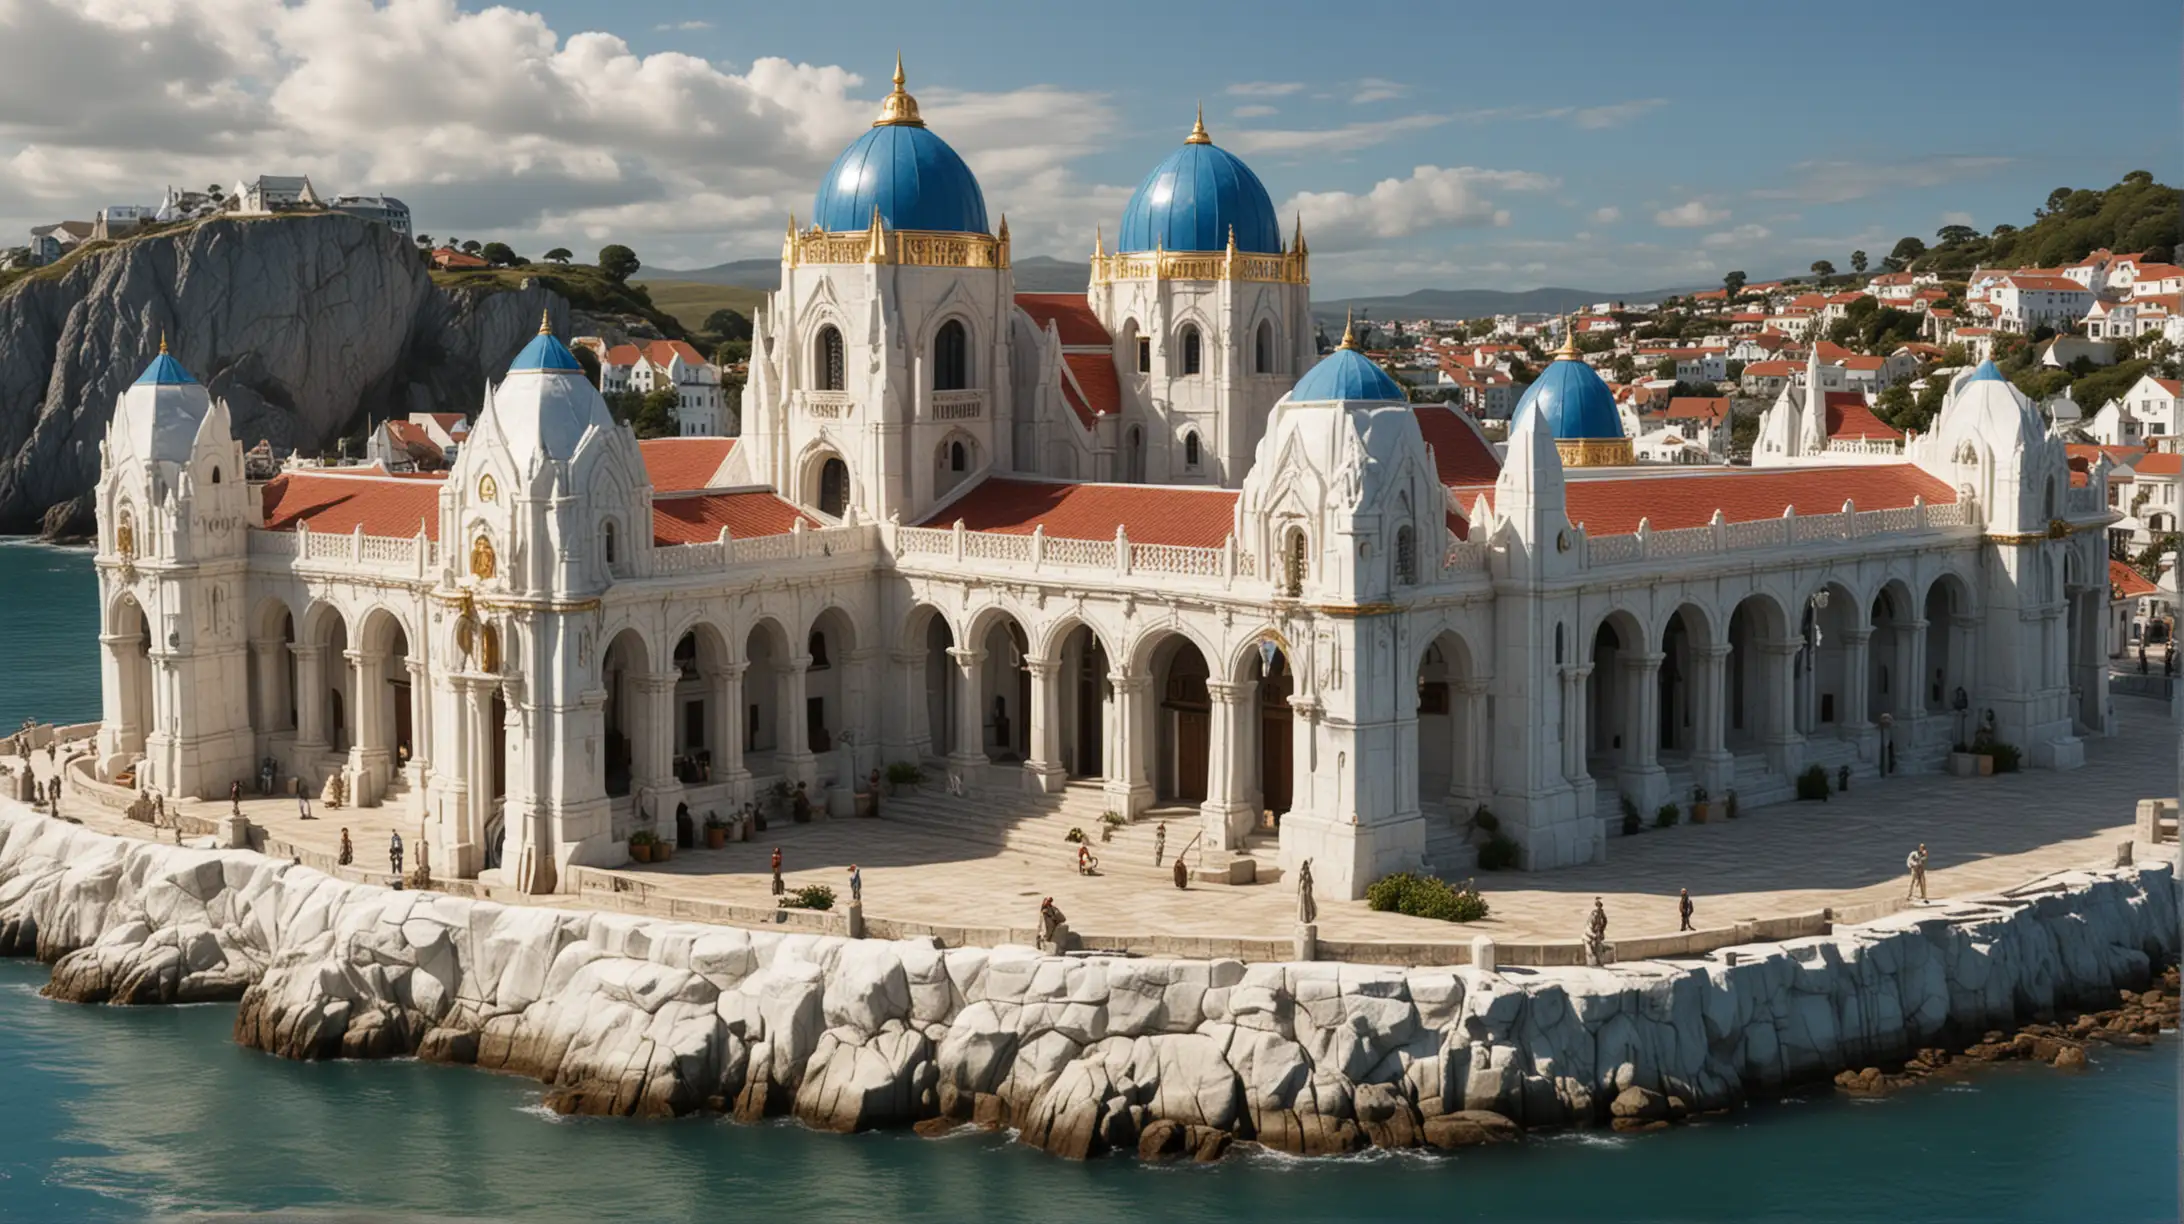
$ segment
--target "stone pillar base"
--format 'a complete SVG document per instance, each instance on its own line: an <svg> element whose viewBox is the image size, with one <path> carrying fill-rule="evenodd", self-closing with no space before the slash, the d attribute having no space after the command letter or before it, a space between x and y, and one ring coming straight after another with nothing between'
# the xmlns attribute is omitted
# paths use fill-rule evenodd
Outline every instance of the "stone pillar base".
<svg viewBox="0 0 2184 1224"><path fill-rule="evenodd" d="M864 917L861 902L853 900L849 904L846 911L847 933L850 938L863 939L866 933Z"/></svg>
<svg viewBox="0 0 2184 1224"><path fill-rule="evenodd" d="M1149 783L1132 783L1108 779L1101 788L1109 809L1129 818L1134 818L1137 814L1150 808L1153 801L1153 792Z"/></svg>
<svg viewBox="0 0 2184 1224"><path fill-rule="evenodd" d="M247 817L237 814L227 818L224 846L230 849L250 849L250 823Z"/></svg>
<svg viewBox="0 0 2184 1224"><path fill-rule="evenodd" d="M1471 948L1471 965L1477 972L1490 974L1498 972L1498 949L1495 940L1488 936L1481 935L1473 938Z"/></svg>
<svg viewBox="0 0 2184 1224"><path fill-rule="evenodd" d="M1317 936L1318 928L1316 923L1298 923L1294 932L1294 959L1301 962L1309 962L1317 959Z"/></svg>
<svg viewBox="0 0 2184 1224"><path fill-rule="evenodd" d="M1200 805L1201 826L1210 845L1225 850L1239 849L1243 844L1244 839L1255 823L1255 814L1248 803L1233 801L1224 802L1208 801Z"/></svg>
<svg viewBox="0 0 2184 1224"><path fill-rule="evenodd" d="M1030 761L1022 766L1022 784L1025 791L1032 794L1060 794L1068 781L1065 767L1044 762Z"/></svg>

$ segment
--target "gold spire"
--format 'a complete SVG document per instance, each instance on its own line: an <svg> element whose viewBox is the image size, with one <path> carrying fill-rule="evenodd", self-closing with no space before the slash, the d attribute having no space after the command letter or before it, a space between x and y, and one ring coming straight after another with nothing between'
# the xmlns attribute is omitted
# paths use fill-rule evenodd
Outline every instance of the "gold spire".
<svg viewBox="0 0 2184 1224"><path fill-rule="evenodd" d="M550 310L543 308L538 334L543 335L551 335L553 330L550 318Z"/></svg>
<svg viewBox="0 0 2184 1224"><path fill-rule="evenodd" d="M1196 119L1192 130L1186 138L1186 143L1193 144L1212 144L1211 140L1203 122L1203 107L1202 102L1198 105Z"/></svg>
<svg viewBox="0 0 2184 1224"><path fill-rule="evenodd" d="M924 127L924 123L919 113L916 100L904 90L905 78L901 56L899 52L893 78L893 90L883 102L880 114L874 123L874 127L894 125Z"/></svg>
<svg viewBox="0 0 2184 1224"><path fill-rule="evenodd" d="M162 329L159 348L159 355L168 355L168 345L167 334L164 326Z"/></svg>
<svg viewBox="0 0 2184 1224"><path fill-rule="evenodd" d="M1341 349L1357 350L1359 346L1354 335L1354 311L1346 311L1345 331L1340 342L1337 347Z"/></svg>
<svg viewBox="0 0 2184 1224"><path fill-rule="evenodd" d="M1562 345L1552 356L1558 360L1581 360L1581 354L1576 345L1575 336L1570 317L1566 315L1564 319L1564 337Z"/></svg>
<svg viewBox="0 0 2184 1224"><path fill-rule="evenodd" d="M886 244L882 217L879 206L874 204L871 220L867 233L867 242L866 261L874 264L886 262Z"/></svg>

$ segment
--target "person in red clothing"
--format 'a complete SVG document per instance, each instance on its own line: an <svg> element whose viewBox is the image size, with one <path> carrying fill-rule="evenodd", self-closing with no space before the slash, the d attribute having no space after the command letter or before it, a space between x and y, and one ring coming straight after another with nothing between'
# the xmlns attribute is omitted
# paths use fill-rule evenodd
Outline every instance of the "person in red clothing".
<svg viewBox="0 0 2184 1224"><path fill-rule="evenodd" d="M782 876L782 870L783 858L781 849L777 846L772 850L771 861L772 876L771 889L773 895L779 896L784 894L785 888Z"/></svg>

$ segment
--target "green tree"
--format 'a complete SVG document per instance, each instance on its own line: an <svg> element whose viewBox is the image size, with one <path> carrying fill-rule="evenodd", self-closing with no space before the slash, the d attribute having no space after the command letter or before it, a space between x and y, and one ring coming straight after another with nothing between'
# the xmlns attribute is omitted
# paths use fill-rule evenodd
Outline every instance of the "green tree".
<svg viewBox="0 0 2184 1224"><path fill-rule="evenodd" d="M1733 300L1741 294L1748 279L1746 273L1740 269L1728 273L1723 277L1723 282L1728 298Z"/></svg>
<svg viewBox="0 0 2184 1224"><path fill-rule="evenodd" d="M1923 241L1913 236L1905 236L1899 240L1888 257L1888 261L1893 264L1895 270L1901 270L1926 253L1927 249Z"/></svg>
<svg viewBox="0 0 2184 1224"><path fill-rule="evenodd" d="M625 245L611 244L601 248L597 256L597 265L604 274L618 282L625 281L639 270L641 264L635 252Z"/></svg>
<svg viewBox="0 0 2184 1224"><path fill-rule="evenodd" d="M1815 260L1810 266L1810 271L1818 278L1823 279L1834 276L1836 271L1835 267L1829 260Z"/></svg>
<svg viewBox="0 0 2184 1224"><path fill-rule="evenodd" d="M546 252L543 257L547 261L566 264L574 258L571 251L564 247L556 247Z"/></svg>
<svg viewBox="0 0 2184 1224"><path fill-rule="evenodd" d="M602 375L599 358L588 345L573 346L572 352L585 376L595 389L600 387Z"/></svg>
<svg viewBox="0 0 2184 1224"><path fill-rule="evenodd" d="M1898 419L1915 411L1915 400L1907 384L1899 382L1890 386L1879 395L1876 406L1883 420L1903 428Z"/></svg>
<svg viewBox="0 0 2184 1224"><path fill-rule="evenodd" d="M460 249L465 252L475 255L479 253L482 249L482 244L476 240L465 240Z"/></svg>
<svg viewBox="0 0 2184 1224"><path fill-rule="evenodd" d="M1958 245L1975 240L1979 235L1972 227L1959 224L1944 225L1937 232L1937 238L1943 245Z"/></svg>
<svg viewBox="0 0 2184 1224"><path fill-rule="evenodd" d="M1612 368L1614 381L1626 384L1634 382L1638 373L1634 357L1628 353L1622 353L1615 358Z"/></svg>
<svg viewBox="0 0 2184 1224"><path fill-rule="evenodd" d="M1926 386L1919 391L1911 408L1889 422L1900 429L1925 431L1940 410L1947 393L1949 380L1931 376L1926 381Z"/></svg>
<svg viewBox="0 0 2184 1224"><path fill-rule="evenodd" d="M420 247L430 249L433 245L433 240L431 235L424 233L419 233L414 237L414 242Z"/></svg>
<svg viewBox="0 0 2184 1224"><path fill-rule="evenodd" d="M1653 377L1661 379L1675 379L1677 372L1677 363L1674 357L1662 357L1653 368Z"/></svg>
<svg viewBox="0 0 2184 1224"><path fill-rule="evenodd" d="M724 367L748 361L752 342L748 339L723 341L715 346L712 356L713 364Z"/></svg>
<svg viewBox="0 0 2184 1224"><path fill-rule="evenodd" d="M1868 260L1867 253L1863 250L1854 250L1850 257L1850 263L1855 273L1864 274L1868 267Z"/></svg>
<svg viewBox="0 0 2184 1224"><path fill-rule="evenodd" d="M484 244L479 254L490 264L497 267L512 267L522 262L512 248L501 242L495 241Z"/></svg>
<svg viewBox="0 0 2184 1224"><path fill-rule="evenodd" d="M2043 207L2035 210L2035 217L2038 218L2059 213L2074 193L2072 189L2067 187L2057 187L2049 194Z"/></svg>
<svg viewBox="0 0 2184 1224"><path fill-rule="evenodd" d="M663 388L644 395L640 406L632 421L637 437L643 439L675 436L678 431L675 411L678 406L678 392L672 388Z"/></svg>
<svg viewBox="0 0 2184 1224"><path fill-rule="evenodd" d="M734 310L723 308L711 312L705 319L700 330L722 340L749 340L753 334L750 320Z"/></svg>

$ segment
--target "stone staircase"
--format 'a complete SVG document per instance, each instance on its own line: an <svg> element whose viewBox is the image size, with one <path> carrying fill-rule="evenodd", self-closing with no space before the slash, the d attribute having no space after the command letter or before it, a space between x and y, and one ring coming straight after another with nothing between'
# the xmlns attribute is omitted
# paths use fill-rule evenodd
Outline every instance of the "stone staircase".
<svg viewBox="0 0 2184 1224"><path fill-rule="evenodd" d="M881 800L881 818L904 830L927 835L958 847L976 847L1073 865L1077 847L1066 839L1072 827L1084 833L1104 875L1121 875L1172 884L1172 856L1188 849L1194 882L1203 884L1268 883L1279 878L1275 835L1255 832L1239 850L1225 850L1197 840L1201 820L1196 807L1180 806L1151 809L1129 823L1116 826L1103 842L1108 801L1096 781L1067 783L1060 794L1014 793L996 789L974 790L961 796L923 787L914 795L888 795ZM1168 825L1163 866L1154 866L1155 829L1162 821Z"/></svg>

